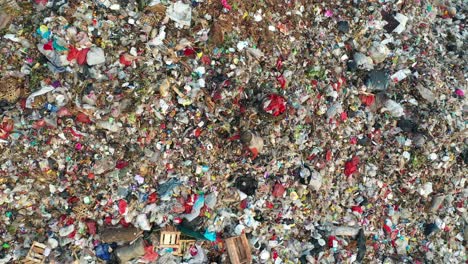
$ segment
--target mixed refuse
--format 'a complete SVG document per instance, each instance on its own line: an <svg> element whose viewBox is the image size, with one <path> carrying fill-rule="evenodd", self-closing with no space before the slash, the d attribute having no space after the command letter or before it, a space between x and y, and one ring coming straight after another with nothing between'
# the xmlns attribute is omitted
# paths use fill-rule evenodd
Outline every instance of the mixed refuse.
<svg viewBox="0 0 468 264"><path fill-rule="evenodd" d="M467 113L467 1L455 0L306 1L302 0L82 0L0 0L0 259L0 263L304 263L467 263L466 244L468 237L467 190L468 160Z"/></svg>

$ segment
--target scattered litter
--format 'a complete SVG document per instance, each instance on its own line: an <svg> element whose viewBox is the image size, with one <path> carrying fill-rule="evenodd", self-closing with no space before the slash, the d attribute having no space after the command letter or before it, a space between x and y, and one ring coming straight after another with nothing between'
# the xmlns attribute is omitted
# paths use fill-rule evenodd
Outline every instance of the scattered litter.
<svg viewBox="0 0 468 264"><path fill-rule="evenodd" d="M466 1L229 1L137 0L30 1L0 0L0 234L0 263L230 263L234 264L261 263L463 263L467 261L466 180L468 159L466 86Z"/></svg>

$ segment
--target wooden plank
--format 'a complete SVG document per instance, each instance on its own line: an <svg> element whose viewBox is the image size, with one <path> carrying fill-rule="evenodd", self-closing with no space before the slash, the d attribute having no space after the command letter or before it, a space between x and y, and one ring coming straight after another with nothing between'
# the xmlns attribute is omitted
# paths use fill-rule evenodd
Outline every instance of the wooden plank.
<svg viewBox="0 0 468 264"><path fill-rule="evenodd" d="M170 235L166 234L163 234L163 244L166 245L170 244Z"/></svg>
<svg viewBox="0 0 468 264"><path fill-rule="evenodd" d="M234 239L230 238L232 239L226 239L226 246L230 260L231 264L240 264L239 257L238 259L237 247L236 247Z"/></svg>
<svg viewBox="0 0 468 264"><path fill-rule="evenodd" d="M246 263L248 263L252 262L252 259L250 245L245 235L246 234L244 234L241 239L243 246L244 250L245 258Z"/></svg>
<svg viewBox="0 0 468 264"><path fill-rule="evenodd" d="M243 241L241 237L237 237L239 238L236 238L236 243L238 251L239 260L242 262L244 262L246 258L246 249L244 247Z"/></svg>
<svg viewBox="0 0 468 264"><path fill-rule="evenodd" d="M43 254L45 250L45 249L40 248L36 248L35 247L34 252L38 254Z"/></svg>
<svg viewBox="0 0 468 264"><path fill-rule="evenodd" d="M180 244L180 232L174 231L161 231L160 238L160 248L172 248L175 255L179 254ZM175 228L169 227L167 227L166 230L175 230Z"/></svg>
<svg viewBox="0 0 468 264"><path fill-rule="evenodd" d="M253 261L252 260L251 252L249 244L245 234L242 234L241 236L229 238L225 240L227 249L231 264L249 264Z"/></svg>
<svg viewBox="0 0 468 264"><path fill-rule="evenodd" d="M43 244L37 242L33 242L33 244L31 248L32 249L35 251L39 250L43 250L41 251L43 252L47 246Z"/></svg>

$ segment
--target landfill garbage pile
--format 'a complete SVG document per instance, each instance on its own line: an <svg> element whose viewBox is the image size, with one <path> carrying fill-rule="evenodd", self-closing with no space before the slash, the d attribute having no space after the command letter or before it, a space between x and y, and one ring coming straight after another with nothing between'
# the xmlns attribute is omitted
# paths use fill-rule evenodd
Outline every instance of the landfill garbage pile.
<svg viewBox="0 0 468 264"><path fill-rule="evenodd" d="M460 0L311 1L301 0L136 0L0 0L0 263L157 263L466 263L468 175L467 104L467 2Z"/></svg>

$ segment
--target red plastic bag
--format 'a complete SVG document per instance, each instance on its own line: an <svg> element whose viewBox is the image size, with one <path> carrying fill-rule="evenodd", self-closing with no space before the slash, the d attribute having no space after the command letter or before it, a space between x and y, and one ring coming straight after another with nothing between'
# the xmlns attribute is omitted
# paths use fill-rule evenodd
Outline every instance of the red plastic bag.
<svg viewBox="0 0 468 264"><path fill-rule="evenodd" d="M361 103L365 105L366 106L370 106L375 102L375 98L374 95L365 95L363 94L359 96L361 100Z"/></svg>
<svg viewBox="0 0 468 264"><path fill-rule="evenodd" d="M244 209L248 207L248 201L249 200L245 199L241 201L240 206L241 209Z"/></svg>
<svg viewBox="0 0 468 264"><path fill-rule="evenodd" d="M6 140L9 136L11 134L1 129L0 130L0 139Z"/></svg>
<svg viewBox="0 0 468 264"><path fill-rule="evenodd" d="M70 61L71 61L75 59L77 59L79 52L80 51L73 46L71 45L68 46L69 51L67 56L67 60Z"/></svg>
<svg viewBox="0 0 468 264"><path fill-rule="evenodd" d="M85 49L80 50L77 56L77 63L80 65L82 65L86 63L87 54L89 50L89 48L85 48Z"/></svg>
<svg viewBox="0 0 468 264"><path fill-rule="evenodd" d="M130 164L126 161L122 160L118 160L116 164L116 169L120 169L119 170L123 169L129 165Z"/></svg>
<svg viewBox="0 0 468 264"><path fill-rule="evenodd" d="M196 130L195 128L194 135L194 136L198 138L201 134L202 130L203 129L198 128Z"/></svg>
<svg viewBox="0 0 468 264"><path fill-rule="evenodd" d="M53 42L51 39L50 41L43 45L44 50L50 50L50 51L54 50L53 46Z"/></svg>
<svg viewBox="0 0 468 264"><path fill-rule="evenodd" d="M106 216L104 220L104 221L107 225L111 225L112 223L112 217L110 216Z"/></svg>
<svg viewBox="0 0 468 264"><path fill-rule="evenodd" d="M126 66L131 66L132 64L133 58L131 57L134 57L126 53L123 53L120 55L119 62L122 64Z"/></svg>
<svg viewBox="0 0 468 264"><path fill-rule="evenodd" d="M224 8L228 10L229 12L232 8L227 2L227 0L221 0L221 2Z"/></svg>
<svg viewBox="0 0 468 264"><path fill-rule="evenodd" d="M348 117L347 112L342 112L340 115L340 117L343 122L346 121Z"/></svg>
<svg viewBox="0 0 468 264"><path fill-rule="evenodd" d="M119 222L122 226L123 227L127 228L128 227L132 224L125 221L125 217L123 217L119 220L121 221Z"/></svg>
<svg viewBox="0 0 468 264"><path fill-rule="evenodd" d="M267 99L263 105L263 109L267 112L272 114L274 116L278 116L285 112L286 110L286 102L285 98L279 95L275 94L271 94L267 96Z"/></svg>
<svg viewBox="0 0 468 264"><path fill-rule="evenodd" d="M273 196L277 198L278 198L282 197L285 192L285 189L283 185L279 183L276 183L273 190Z"/></svg>
<svg viewBox="0 0 468 264"><path fill-rule="evenodd" d="M195 57L196 53L196 52L193 48L189 47L185 49L183 53L184 53L184 56L189 57Z"/></svg>
<svg viewBox="0 0 468 264"><path fill-rule="evenodd" d="M337 240L335 236L329 236L328 238L328 242L327 244L329 248L333 248L334 241L335 241Z"/></svg>
<svg viewBox="0 0 468 264"><path fill-rule="evenodd" d="M157 194L158 193L155 192L151 193L148 197L148 203L155 203L157 200Z"/></svg>
<svg viewBox="0 0 468 264"><path fill-rule="evenodd" d="M270 209L274 208L274 204L269 201L266 201L265 204L266 207Z"/></svg>
<svg viewBox="0 0 468 264"><path fill-rule="evenodd" d="M344 171L345 175L349 177L350 176L358 170L359 158L356 156L351 159L351 160L346 162L345 165L345 169Z"/></svg>
<svg viewBox="0 0 468 264"><path fill-rule="evenodd" d="M201 59L201 62L205 65L209 65L211 64L211 60L209 56L205 55L203 55Z"/></svg>
<svg viewBox="0 0 468 264"><path fill-rule="evenodd" d="M351 209L353 212L358 212L356 213L362 214L363 212L362 206L352 206Z"/></svg>
<svg viewBox="0 0 468 264"><path fill-rule="evenodd" d="M69 109L65 107L61 107L57 112L57 116L60 117L72 116L72 113L68 110Z"/></svg>
<svg viewBox="0 0 468 264"><path fill-rule="evenodd" d="M125 200L121 199L118 203L119 213L123 215L127 210L127 202Z"/></svg>
<svg viewBox="0 0 468 264"><path fill-rule="evenodd" d="M76 116L76 121L82 123L88 124L92 122L91 121L89 117L85 114L81 112L79 112Z"/></svg>
<svg viewBox="0 0 468 264"><path fill-rule="evenodd" d="M275 261L277 259L279 255L277 251L275 250L273 250L272 253L272 257Z"/></svg>
<svg viewBox="0 0 468 264"><path fill-rule="evenodd" d="M330 161L332 157L332 151L331 150L327 150L326 152L325 159L326 157L326 161Z"/></svg>
<svg viewBox="0 0 468 264"><path fill-rule="evenodd" d="M276 67L279 72L281 70L283 65L282 61L280 57L279 56L276 63Z"/></svg>
<svg viewBox="0 0 468 264"><path fill-rule="evenodd" d="M7 120L9 121L4 121L0 126L0 139L7 139L12 131L13 131L14 125L13 120Z"/></svg>
<svg viewBox="0 0 468 264"><path fill-rule="evenodd" d="M386 234L390 234L392 231L391 227L387 226L389 225L384 224L383 227L383 229Z"/></svg>
<svg viewBox="0 0 468 264"><path fill-rule="evenodd" d="M152 245L150 245L145 247L145 255L143 257L144 260L152 262L157 260L159 256L154 250L154 246Z"/></svg>
<svg viewBox="0 0 468 264"><path fill-rule="evenodd" d="M96 225L97 223L93 220L88 219L85 223L86 223L88 233L91 235L95 235L97 231Z"/></svg>
<svg viewBox="0 0 468 264"><path fill-rule="evenodd" d="M281 75L276 78L278 82L279 82L282 89L284 89L286 86L286 80L284 76L282 75Z"/></svg>

